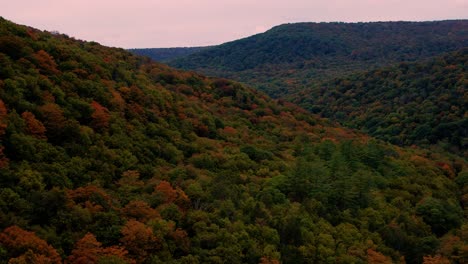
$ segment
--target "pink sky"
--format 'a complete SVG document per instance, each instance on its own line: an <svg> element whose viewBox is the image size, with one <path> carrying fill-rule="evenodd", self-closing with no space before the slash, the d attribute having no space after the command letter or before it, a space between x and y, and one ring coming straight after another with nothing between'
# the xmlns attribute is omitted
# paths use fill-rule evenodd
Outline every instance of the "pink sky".
<svg viewBox="0 0 468 264"><path fill-rule="evenodd" d="M418 21L468 18L468 0L287 0L283 1L273 0L135 0L129 1L115 0L0 0L0 16L18 23L50 31L55 30L80 39L96 41L104 45L128 48L194 46L214 45L262 32L276 25L295 22L321 22L340 21L347 22L370 21L392 21L399 20Z"/></svg>

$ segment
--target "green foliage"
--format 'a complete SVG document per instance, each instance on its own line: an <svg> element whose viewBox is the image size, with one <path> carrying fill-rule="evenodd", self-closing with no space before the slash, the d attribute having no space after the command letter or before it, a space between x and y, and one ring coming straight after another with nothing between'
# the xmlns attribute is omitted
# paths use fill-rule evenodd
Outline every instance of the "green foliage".
<svg viewBox="0 0 468 264"><path fill-rule="evenodd" d="M212 76L220 76L235 79L254 86L270 95L291 101L310 111L339 122L348 127L360 129L374 137L399 145L416 145L440 149L465 156L468 142L466 129L468 122L465 113L466 67L468 36L466 19L451 21L415 22L333 23L300 23L280 25L264 33L194 52L171 60L170 65L185 69L196 70ZM447 55L439 56L447 52L452 52Z"/></svg>
<svg viewBox="0 0 468 264"><path fill-rule="evenodd" d="M344 75L360 70L367 70L371 68L406 61L414 61L461 48L467 46L467 20L454 20L452 21L420 22L384 22L362 23L302 23L286 24L275 27L264 33L200 50L183 56L177 56L169 61L169 65L185 69L196 70L212 76L218 76L235 79L255 86L273 96L280 97L299 91L321 80Z"/></svg>
<svg viewBox="0 0 468 264"><path fill-rule="evenodd" d="M182 57L210 48L209 46L207 47L192 47L170 48L155 48L133 49L129 49L129 51L135 54L149 57L154 60L160 62L166 62L177 58Z"/></svg>
<svg viewBox="0 0 468 264"><path fill-rule="evenodd" d="M466 161L411 149L402 149L371 139L312 116L294 105L274 100L233 81L205 77L192 73L177 71L127 52L19 26L0 18L0 34L10 38L0 51L0 227L0 262L15 262L16 252L30 252L21 257L31 262L41 258L36 251L48 243L56 249L67 263L79 257L99 263L365 263L371 255L386 256L397 264L404 255L409 263L421 263L423 256L434 255L440 251L453 252L442 246L446 236L463 232L464 216ZM26 246L16 249L17 243L11 243L11 230L29 235L31 241L23 241ZM46 128L31 134L31 119ZM19 51L9 41L18 43Z"/></svg>
<svg viewBox="0 0 468 264"><path fill-rule="evenodd" d="M468 147L467 142L468 135L466 129L468 120L465 115L465 102L464 93L467 87L466 61L468 57L468 49L461 50L418 63L402 63L397 66L362 73L318 84L314 87L289 96L294 101L313 112L318 113L325 117L336 120L347 126L360 129L371 135L395 144L403 145L438 146L447 151L458 153L463 155Z"/></svg>

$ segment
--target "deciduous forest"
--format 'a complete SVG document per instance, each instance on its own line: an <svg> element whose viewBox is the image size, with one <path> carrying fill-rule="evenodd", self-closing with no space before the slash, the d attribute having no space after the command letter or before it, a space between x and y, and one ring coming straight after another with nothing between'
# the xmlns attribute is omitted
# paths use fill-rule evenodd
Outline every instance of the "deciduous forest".
<svg viewBox="0 0 468 264"><path fill-rule="evenodd" d="M63 34L53 34L0 19L0 263L114 263L456 263L466 263L468 259L468 225L466 220L468 200L468 173L466 159L454 153L433 151L425 148L396 146L358 131L343 127L284 100L274 99L239 82L174 69L121 49L104 47L95 42L80 41ZM461 111L434 104L446 111L448 122ZM443 71L451 65L442 63L432 65L436 72ZM389 73L374 73L370 76L384 75L389 85L394 82ZM417 74L416 64L408 66L407 73ZM456 64L453 75L467 72ZM348 90L360 88L357 84L350 84ZM466 101L458 107L466 110Z"/></svg>

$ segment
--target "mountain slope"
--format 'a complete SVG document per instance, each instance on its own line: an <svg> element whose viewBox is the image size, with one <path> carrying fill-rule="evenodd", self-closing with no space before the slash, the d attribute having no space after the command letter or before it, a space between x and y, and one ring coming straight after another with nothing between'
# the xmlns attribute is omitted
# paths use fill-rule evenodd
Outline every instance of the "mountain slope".
<svg viewBox="0 0 468 264"><path fill-rule="evenodd" d="M397 66L384 68L352 75L317 84L313 87L288 96L290 100L313 112L340 122L348 127L359 128L370 134L395 144L406 145L416 144L422 146L440 145L449 151L462 154L468 149L468 118L467 114L468 104L467 92L468 88L468 47L459 51L417 63L402 63Z"/></svg>
<svg viewBox="0 0 468 264"><path fill-rule="evenodd" d="M210 48L209 46L205 47L191 47L169 48L155 48L133 49L129 49L129 51L135 54L149 57L154 60L160 62L166 62L172 60L192 54Z"/></svg>
<svg viewBox="0 0 468 264"><path fill-rule="evenodd" d="M383 22L361 23L301 23L280 25L264 33L220 45L171 61L170 65L180 68L194 70L215 76L229 77L255 86L275 97L280 97L291 92L297 91L316 81L344 75L359 70L367 70L371 68L403 61L413 61L468 46L468 20L455 20L453 21L419 22Z"/></svg>
<svg viewBox="0 0 468 264"><path fill-rule="evenodd" d="M454 157L447 157L414 149L402 149L373 140L361 134L332 125L291 104L273 100L238 83L175 70L119 49L106 48L96 43L78 41L63 35L53 35L0 19L0 261L14 263L239 263L315 263L332 262L361 263L370 262L421 263L424 258L465 262L462 249L466 247L466 161Z"/></svg>

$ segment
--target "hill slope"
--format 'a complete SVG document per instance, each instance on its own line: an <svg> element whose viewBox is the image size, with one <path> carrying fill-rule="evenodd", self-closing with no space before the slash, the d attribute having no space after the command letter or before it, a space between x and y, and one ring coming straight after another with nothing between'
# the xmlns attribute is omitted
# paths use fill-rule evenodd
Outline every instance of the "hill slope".
<svg viewBox="0 0 468 264"><path fill-rule="evenodd" d="M383 22L361 23L301 23L280 25L264 33L220 45L171 61L170 65L180 68L200 71L206 74L232 78L255 86L275 97L280 97L291 92L297 91L317 81L344 75L355 71L366 70L376 67L404 61L413 61L451 51L468 46L468 20L458 20L456 21L419 22Z"/></svg>
<svg viewBox="0 0 468 264"><path fill-rule="evenodd" d="M106 48L96 43L78 41L63 35L54 35L0 20L0 261L14 263L114 263L311 263L335 262L358 263L372 262L417 263L437 259L464 262L463 250L466 246L466 163L453 157L394 147L330 124L307 114L304 110L281 101L275 101L238 83L175 70L133 55L121 49Z"/></svg>
<svg viewBox="0 0 468 264"><path fill-rule="evenodd" d="M384 68L352 75L317 84L313 87L288 96L290 100L315 113L320 113L322 116L336 120L349 127L358 128L363 130L371 135L399 145L409 145L416 144L422 146L440 145L449 151L462 154L468 149L468 118L467 114L468 104L467 92L468 88L468 47L459 51L417 63L402 63L397 66Z"/></svg>
<svg viewBox="0 0 468 264"><path fill-rule="evenodd" d="M134 49L129 49L129 51L135 54L149 57L154 60L160 62L166 62L172 60L192 54L209 48L211 47L182 47L178 48L156 48Z"/></svg>

